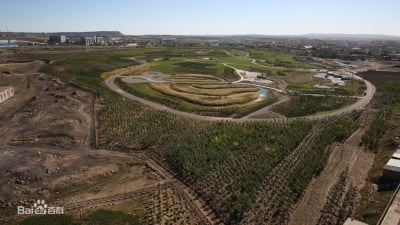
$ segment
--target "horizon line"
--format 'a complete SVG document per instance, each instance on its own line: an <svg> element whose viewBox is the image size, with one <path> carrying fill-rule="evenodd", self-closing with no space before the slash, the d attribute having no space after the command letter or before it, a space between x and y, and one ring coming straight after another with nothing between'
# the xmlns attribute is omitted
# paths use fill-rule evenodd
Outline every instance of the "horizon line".
<svg viewBox="0 0 400 225"><path fill-rule="evenodd" d="M287 34L289 33L283 34L272 34L252 33L248 33L226 34L170 34L166 33L156 34L157 33L131 34L126 33L116 30L91 30L87 31L0 31L0 33L74 33L97 32L119 32L124 35L131 36L161 36L165 35L172 36L296 36L319 35L345 35L360 36L364 35L373 36L387 36L400 37L400 34L395 34L373 33L339 33L341 32L335 33L305 33Z"/></svg>

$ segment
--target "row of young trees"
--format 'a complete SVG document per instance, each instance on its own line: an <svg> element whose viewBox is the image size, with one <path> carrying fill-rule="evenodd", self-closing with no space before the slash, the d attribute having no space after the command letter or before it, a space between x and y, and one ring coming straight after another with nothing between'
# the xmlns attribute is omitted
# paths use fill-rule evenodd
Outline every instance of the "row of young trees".
<svg viewBox="0 0 400 225"><path fill-rule="evenodd" d="M296 117L309 115L332 110L337 109L344 106L355 102L355 99L350 97L321 96L311 96L303 95L301 96L294 96L290 101L279 104L273 107L273 110L288 117Z"/></svg>
<svg viewBox="0 0 400 225"><path fill-rule="evenodd" d="M172 168L212 206L226 223L240 220L245 212L249 209L250 203L255 199L258 188L267 174L291 151L295 148L312 127L313 122L307 121L297 121L290 124L274 124L262 122L256 122L237 124L226 122L219 122L208 127L200 132L194 132L184 136L169 146L168 161Z"/></svg>
<svg viewBox="0 0 400 225"><path fill-rule="evenodd" d="M379 140L385 132L387 128L386 118L392 113L394 107L400 104L400 82L382 82L377 85L377 93L374 100L374 107L380 110L379 111L367 132L363 135L362 140L362 144L371 150L376 150L378 147Z"/></svg>
<svg viewBox="0 0 400 225"><path fill-rule="evenodd" d="M330 152L327 146L335 141L342 141L352 133L357 128L359 113L354 112L348 115L336 118L332 118L321 122L311 130L307 136L300 145L279 163L274 169L265 179L258 191L257 197L241 222L241 224L287 224L290 213L295 203L299 200L312 177L320 173L324 166L329 156Z"/></svg>
<svg viewBox="0 0 400 225"><path fill-rule="evenodd" d="M348 171L344 170L340 175L338 180L334 186L330 189L327 201L323 209L322 209L320 217L317 224L336 225L342 225L348 217L352 215L356 202L357 194L358 190L353 184L349 184L348 179Z"/></svg>

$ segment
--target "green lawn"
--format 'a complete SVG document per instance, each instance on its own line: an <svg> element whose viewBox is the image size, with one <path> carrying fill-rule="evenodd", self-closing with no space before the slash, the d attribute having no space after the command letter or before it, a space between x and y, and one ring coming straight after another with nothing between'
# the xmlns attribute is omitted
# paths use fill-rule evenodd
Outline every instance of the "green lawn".
<svg viewBox="0 0 400 225"><path fill-rule="evenodd" d="M398 103L394 105L393 108L393 112L396 113L400 113L400 103Z"/></svg>
<svg viewBox="0 0 400 225"><path fill-rule="evenodd" d="M252 50L248 50L250 54L250 58L256 59L258 63L263 64L261 65L274 66L292 68L315 68L315 66L303 63L298 61L293 58L293 55L281 53L271 51L256 49L258 50L250 49Z"/></svg>
<svg viewBox="0 0 400 225"><path fill-rule="evenodd" d="M313 66L296 61L292 55L273 52L266 50L241 50L231 49L227 47L214 48L172 48L158 47L156 48L143 48L117 51L113 51L108 54L122 58L133 57L139 60L145 60L149 62L156 60L155 64L151 68L150 70L167 73L184 72L189 67L193 68L193 66L185 66L180 64L188 61L205 57L216 59L214 61L192 62L195 68L199 68L194 72L203 73L207 73L218 76L223 76L225 67L220 64L224 63L242 70L256 71L261 72L268 76L283 74L285 71L280 69L270 68L274 66L281 66L289 68L299 67L306 68L313 68ZM259 63L265 66L259 66L251 63L250 58L255 58L258 60L266 60L271 63ZM233 54L239 56L239 57L230 56L226 54L225 50L229 51ZM247 54L243 51L250 51L250 57L243 57ZM196 66L196 63L203 66L205 69L200 69L200 67ZM208 64L212 64L213 69L208 69L206 68L211 66ZM284 62L284 65L278 64Z"/></svg>

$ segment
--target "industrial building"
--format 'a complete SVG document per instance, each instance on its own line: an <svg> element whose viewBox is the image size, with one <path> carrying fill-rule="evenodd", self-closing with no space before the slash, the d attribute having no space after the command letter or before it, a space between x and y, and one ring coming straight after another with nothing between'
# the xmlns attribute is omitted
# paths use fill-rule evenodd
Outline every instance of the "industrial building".
<svg viewBox="0 0 400 225"><path fill-rule="evenodd" d="M104 38L102 37L95 36L93 37L83 37L81 38L81 42L82 44L87 46L90 45L95 45L95 44L97 45L104 44Z"/></svg>
<svg viewBox="0 0 400 225"><path fill-rule="evenodd" d="M52 43L65 43L66 41L66 36L64 35L52 35L54 36L49 36L49 42Z"/></svg>
<svg viewBox="0 0 400 225"><path fill-rule="evenodd" d="M0 47L16 47L18 46L16 40L0 40Z"/></svg>
<svg viewBox="0 0 400 225"><path fill-rule="evenodd" d="M397 149L395 153L393 154L391 158L386 164L383 169L382 177L383 179L394 180L399 180L400 182L400 149Z"/></svg>
<svg viewBox="0 0 400 225"><path fill-rule="evenodd" d="M0 103L2 103L6 101L8 99L14 96L14 91L13 87L9 86L0 86Z"/></svg>

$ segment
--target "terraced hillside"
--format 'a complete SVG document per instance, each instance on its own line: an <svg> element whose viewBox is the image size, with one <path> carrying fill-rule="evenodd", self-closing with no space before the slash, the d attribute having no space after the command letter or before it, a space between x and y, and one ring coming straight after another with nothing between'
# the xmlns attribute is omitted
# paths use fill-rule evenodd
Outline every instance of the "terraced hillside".
<svg viewBox="0 0 400 225"><path fill-rule="evenodd" d="M141 97L158 102L170 107L184 111L197 113L202 115L225 116L241 116L251 112L257 109L273 103L278 100L272 92L268 92L264 87L265 94L259 92L263 88L258 88L249 84L235 84L224 82L222 79L215 76L202 74L175 74L165 78L161 81L144 83L140 80L136 83L126 83L119 78L116 83L123 89L128 92ZM132 76L136 81L138 76Z"/></svg>

